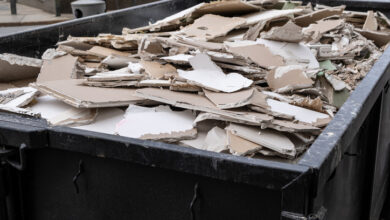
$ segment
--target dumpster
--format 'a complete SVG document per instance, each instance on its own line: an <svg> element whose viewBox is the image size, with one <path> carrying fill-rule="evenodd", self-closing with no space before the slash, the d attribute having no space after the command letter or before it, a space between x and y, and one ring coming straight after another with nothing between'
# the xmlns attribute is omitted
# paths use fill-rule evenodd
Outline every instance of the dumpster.
<svg viewBox="0 0 390 220"><path fill-rule="evenodd" d="M49 127L44 120L0 112L0 143L3 147L0 153L2 164L0 168L0 219L239 219L378 219L385 199L388 182L388 161L390 138L385 136L390 120L389 104L390 50L386 50L368 74L347 100L331 122L303 156L292 162L248 158L210 152L163 143L128 138L63 127ZM0 53L12 53L39 58L43 52L68 36L94 36L100 33L120 33L123 27L138 27L157 20L196 4L202 1L165 0L117 11L53 25L0 38ZM330 1L331 4L344 4L355 10L380 10L387 14L390 10L390 5L380 1L355 1Z"/></svg>

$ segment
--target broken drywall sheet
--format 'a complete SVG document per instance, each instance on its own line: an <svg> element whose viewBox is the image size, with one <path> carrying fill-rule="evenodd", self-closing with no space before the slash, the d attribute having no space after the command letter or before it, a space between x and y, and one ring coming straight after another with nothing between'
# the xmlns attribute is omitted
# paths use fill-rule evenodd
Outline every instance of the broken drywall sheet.
<svg viewBox="0 0 390 220"><path fill-rule="evenodd" d="M41 70L38 76L36 81L39 83L44 82L58 80L67 80L72 78L72 76L77 76L78 66L77 67L78 59L80 58L67 54L69 55L62 56L54 59L48 60L44 60L43 63Z"/></svg>
<svg viewBox="0 0 390 220"><path fill-rule="evenodd" d="M85 80L87 81L83 81L81 85L88 86L96 87L109 88L126 87L138 87L136 86L140 83L137 81L91 81Z"/></svg>
<svg viewBox="0 0 390 220"><path fill-rule="evenodd" d="M306 124L297 123L285 120L281 120L275 119L268 126L268 128L271 128L279 131L293 133L300 132L304 132L318 134L321 132L321 129L317 127L316 127Z"/></svg>
<svg viewBox="0 0 390 220"><path fill-rule="evenodd" d="M255 112L241 111L232 111L222 110L218 108L210 101L206 97L195 94L188 93L182 92L174 92L174 91L152 88L146 88L144 89L139 89L136 91L136 95L143 98L155 101L172 105L178 107L187 109L200 111L212 113L224 116L228 119L232 118L241 122L244 123L260 125L265 122L261 120L269 120L270 116L259 114Z"/></svg>
<svg viewBox="0 0 390 220"><path fill-rule="evenodd" d="M235 42L225 42L228 51L236 55L250 60L260 66L260 67L269 68L277 66L281 66L285 64L283 59L284 58L280 56L273 53L265 46L252 41L237 41Z"/></svg>
<svg viewBox="0 0 390 220"><path fill-rule="evenodd" d="M0 82L8 82L23 79L31 78L36 77L39 73L40 69L42 65L42 60L38 59L20 56L12 54L8 54L4 53L5 54L0 54Z"/></svg>
<svg viewBox="0 0 390 220"><path fill-rule="evenodd" d="M117 123L123 120L124 112L122 109L118 108L99 108L98 113L95 119L91 124L73 127L74 128L78 129L91 131L96 132L110 134L115 134L115 130Z"/></svg>
<svg viewBox="0 0 390 220"><path fill-rule="evenodd" d="M130 57L125 57L117 55L113 54L115 55L110 55L105 58L105 59L101 61L101 64L104 64L111 68L116 69L118 69L126 67L129 65L129 62L138 62L138 60L134 58Z"/></svg>
<svg viewBox="0 0 390 220"><path fill-rule="evenodd" d="M273 54L281 56L284 60L287 65L291 65L298 64L306 66L311 69L319 69L319 64L316 58L307 46L302 43L290 43L274 41L262 39L257 39L257 43L265 45L271 52Z"/></svg>
<svg viewBox="0 0 390 220"><path fill-rule="evenodd" d="M57 43L57 46L63 45L64 46L68 46L79 50L83 50L85 51L90 49L94 46L93 45L81 42L74 40L68 39L70 40L62 41Z"/></svg>
<svg viewBox="0 0 390 220"><path fill-rule="evenodd" d="M183 44L189 46L193 47L193 49L207 50L216 51L222 51L224 50L223 45L222 43L214 42L210 42L202 40L186 37L184 37L180 35L176 36L175 37L176 41Z"/></svg>
<svg viewBox="0 0 390 220"><path fill-rule="evenodd" d="M325 77L332 86L333 87L335 91L341 91L346 88L347 88L347 84L343 81L339 79L338 79L333 75L325 73Z"/></svg>
<svg viewBox="0 0 390 220"><path fill-rule="evenodd" d="M295 23L300 26L302 27L306 27L315 22L328 17L335 15L341 15L343 12L345 8L345 6L339 6L337 7L330 7L320 10L311 12L311 13L300 16L296 18L295 19Z"/></svg>
<svg viewBox="0 0 390 220"><path fill-rule="evenodd" d="M233 134L233 132L229 130L226 131L227 135L228 143L228 148L231 154L242 156L253 154L256 153L262 149L264 148L262 146L258 144L245 139Z"/></svg>
<svg viewBox="0 0 390 220"><path fill-rule="evenodd" d="M269 10L257 12L245 15L241 17L245 19L246 21L244 25L241 26L243 27L248 27L254 25L258 23L276 19L276 18L289 17L296 13L302 12L302 9L288 9L286 10Z"/></svg>
<svg viewBox="0 0 390 220"><path fill-rule="evenodd" d="M221 36L225 36L229 32L239 27L244 24L246 20L242 18L236 17L224 17L216 15L211 14L207 14L198 19L192 24L183 28L181 31L181 33L188 37L193 38L199 40L207 41Z"/></svg>
<svg viewBox="0 0 390 220"><path fill-rule="evenodd" d="M170 64L166 64L164 65L154 61L146 61L142 60L140 63L145 71L145 72L150 78L151 79L167 79L171 77L172 76L177 76L177 71L175 67Z"/></svg>
<svg viewBox="0 0 390 220"><path fill-rule="evenodd" d="M241 124L242 124L265 127L269 125L272 121L274 119L273 117L266 114L264 114L256 112L243 111L241 112L237 112L244 116L245 114L245 117L239 115L235 115L235 117L231 116L222 115L213 113L199 113L195 120L194 119L194 124L198 125L201 122L208 120L231 122ZM238 113L236 112L231 112L234 113Z"/></svg>
<svg viewBox="0 0 390 220"><path fill-rule="evenodd" d="M138 74L130 73L130 72L127 66L124 68L112 71L98 73L93 76L88 77L87 80L90 81L95 81L99 82L104 81L113 81L132 80L139 80L143 78L145 76L142 74Z"/></svg>
<svg viewBox="0 0 390 220"><path fill-rule="evenodd" d="M357 32L361 34L368 39L374 41L374 42L378 47L382 47L386 45L390 42L390 34L389 32L385 32L371 31L367 30L355 29Z"/></svg>
<svg viewBox="0 0 390 220"><path fill-rule="evenodd" d="M320 39L323 35L324 34L332 30L341 28L345 23L344 20L340 19L338 20L321 20L309 25L308 27L304 28L303 29L303 33L307 36L311 38L312 40L316 42L320 40Z"/></svg>
<svg viewBox="0 0 390 220"><path fill-rule="evenodd" d="M281 154L286 155L293 157L296 155L296 151L295 146L288 137L282 134L269 129L260 129L255 127L251 127L235 124L231 124L225 129L235 135L252 142L264 147L275 151Z"/></svg>
<svg viewBox="0 0 390 220"><path fill-rule="evenodd" d="M270 30L261 35L261 38L269 40L280 41L284 42L297 43L303 40L304 37L302 32L302 28L294 23L290 20L286 23L286 24L280 27L274 27Z"/></svg>
<svg viewBox="0 0 390 220"><path fill-rule="evenodd" d="M206 148L206 150L217 152L221 152L226 150L227 148L227 138L225 130L222 129L216 126L217 127L212 128L207 134L204 141Z"/></svg>
<svg viewBox="0 0 390 220"><path fill-rule="evenodd" d="M253 12L259 11L261 8L252 4L247 3L242 1L217 1L215 2L211 2L206 4L199 8L194 12L194 16L199 16L207 14L221 15L226 16L232 16L241 14L245 14Z"/></svg>
<svg viewBox="0 0 390 220"><path fill-rule="evenodd" d="M31 111L37 114L40 114L41 118L46 119L50 125L55 126L72 126L83 125L88 124L94 121L97 115L97 109L86 109L76 108L66 104L53 97L45 95L46 96L41 96L36 98L37 102L30 107Z"/></svg>
<svg viewBox="0 0 390 220"><path fill-rule="evenodd" d="M66 55L67 53L63 51L57 51L57 50L53 48L50 48L48 49L43 53L41 58L43 59L41 60L50 60Z"/></svg>
<svg viewBox="0 0 390 220"><path fill-rule="evenodd" d="M275 68L270 71L266 78L268 85L274 90L292 91L298 89L307 88L311 87L315 82L309 78L305 73L304 68L300 65L291 65L289 66L284 66Z"/></svg>
<svg viewBox="0 0 390 220"><path fill-rule="evenodd" d="M144 107L130 105L123 120L117 124L116 131L119 135L134 138L156 140L175 141L185 139L191 139L195 137L197 132L192 123L195 118L193 112L189 110L172 112L174 111L167 111L167 109L163 109L163 111L159 111L159 109L155 109L155 111L140 111L140 108L148 109ZM133 111L132 108L136 108Z"/></svg>
<svg viewBox="0 0 390 220"><path fill-rule="evenodd" d="M93 53L98 54L105 57L112 55L118 55L120 56L127 57L131 54L117 50L100 46L93 46L92 48L88 50L89 52Z"/></svg>
<svg viewBox="0 0 390 220"><path fill-rule="evenodd" d="M178 55L170 56L162 57L159 59L166 60L164 61L172 63L177 64L189 64L189 59L194 57L193 55L181 54L176 54Z"/></svg>
<svg viewBox="0 0 390 220"><path fill-rule="evenodd" d="M251 4L246 3L241 1L220 1L216 2L206 3L201 3L170 16L158 21L152 25L131 30L129 33L133 33L139 31L146 31L144 30L156 31L178 25L186 22L204 15L209 14L228 16L248 13L258 11L260 8Z"/></svg>
<svg viewBox="0 0 390 220"><path fill-rule="evenodd" d="M253 93L255 89L251 88L250 89L242 90L237 92L231 93L224 93L208 91L209 90L204 90L205 96L217 106L218 108L223 109L228 109L241 107L250 104Z"/></svg>
<svg viewBox="0 0 390 220"><path fill-rule="evenodd" d="M10 107L23 107L29 104L39 93L40 92L36 89L31 87L24 87L20 88L12 88L2 91L0 91L0 104L3 105Z"/></svg>
<svg viewBox="0 0 390 220"><path fill-rule="evenodd" d="M378 22L375 16L375 13L372 11L368 11L367 14L367 16L364 24L362 29L364 30L373 31L377 31L378 29Z"/></svg>
<svg viewBox="0 0 390 220"><path fill-rule="evenodd" d="M326 125L330 122L331 119L329 115L322 113L321 113L304 108L292 105L288 103L282 102L275 100L271 99L267 99L267 103L270 107L270 110L278 113L293 116L295 120L297 120L301 122L310 124L317 127L322 127Z"/></svg>
<svg viewBox="0 0 390 220"><path fill-rule="evenodd" d="M72 79L70 80L65 80L51 81L39 83L36 83L35 86L39 91L45 94L53 96L63 101L68 104L73 106L77 108L90 108L105 107L126 106L130 104L134 104L146 101L143 99L135 96L135 90L126 88L102 88L96 87L82 86L83 79Z"/></svg>
<svg viewBox="0 0 390 220"><path fill-rule="evenodd" d="M227 139L226 132L222 129L217 126L216 126L212 128L204 131L202 129L200 132L198 127L198 133L196 139L182 140L179 143L185 146L193 147L193 148L210 151L217 152L222 152L227 150Z"/></svg>
<svg viewBox="0 0 390 220"><path fill-rule="evenodd" d="M196 57L190 59L190 63L194 70L190 71L178 70L179 77L186 79L188 83L200 86L207 89L214 91L219 91L224 92L231 93L250 86L254 82L248 79L237 73L233 73L225 74L219 66L212 62L209 56L205 54L201 53L194 56Z"/></svg>

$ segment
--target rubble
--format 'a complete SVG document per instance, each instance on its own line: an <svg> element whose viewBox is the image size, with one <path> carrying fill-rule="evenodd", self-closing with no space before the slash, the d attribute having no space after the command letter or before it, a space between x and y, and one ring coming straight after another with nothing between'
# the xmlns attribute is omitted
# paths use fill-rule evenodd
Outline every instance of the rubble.
<svg viewBox="0 0 390 220"><path fill-rule="evenodd" d="M48 49L42 56L42 60L7 54L0 54L0 110L46 119L50 126L68 126L78 129L147 140L161 141L204 150L241 156L290 160L300 156L323 130L384 51L390 40L390 22L384 14L375 11L361 12L346 11L344 6L332 7L274 0L255 1L220 1L202 3L149 25L133 29L124 27L121 35L102 33L94 37L89 36L81 37L69 36L67 40L57 44L57 48Z"/></svg>

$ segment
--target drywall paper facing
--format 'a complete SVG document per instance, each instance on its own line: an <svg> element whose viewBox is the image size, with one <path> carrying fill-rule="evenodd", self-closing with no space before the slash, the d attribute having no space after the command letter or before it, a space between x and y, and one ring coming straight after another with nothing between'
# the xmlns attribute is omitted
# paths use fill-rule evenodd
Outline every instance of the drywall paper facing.
<svg viewBox="0 0 390 220"><path fill-rule="evenodd" d="M144 99L135 96L135 90L126 88L102 88L96 87L82 86L83 79L72 79L70 80L66 80L52 81L40 83L36 83L34 86L40 91L45 94L53 96L77 108L96 108L105 107L126 106L130 104L143 103Z"/></svg>
<svg viewBox="0 0 390 220"><path fill-rule="evenodd" d="M281 66L285 65L283 57L278 55L273 52L266 46L261 44L257 44L256 42L252 41L237 41L233 42L225 42L228 51L236 55L250 60L255 63L261 67L267 68L271 68L277 66Z"/></svg>
<svg viewBox="0 0 390 220"><path fill-rule="evenodd" d="M239 27L244 24L246 20L242 18L236 17L224 17L216 15L211 14L207 14L196 20L193 24L184 27L181 31L181 33L188 37L200 40L206 41L214 39L218 37L225 36L229 32Z"/></svg>
<svg viewBox="0 0 390 220"><path fill-rule="evenodd" d="M290 20L284 25L280 27L274 27L266 33L262 34L262 38L265 39L271 40L284 42L297 43L303 40L304 37L302 32L302 28L294 23Z"/></svg>
<svg viewBox="0 0 390 220"><path fill-rule="evenodd" d="M257 39L257 43L265 45L273 54L281 56L284 60L287 65L291 65L298 64L306 66L310 69L319 69L319 64L316 58L312 53L309 48L302 43L290 43L274 41L262 39Z"/></svg>
<svg viewBox="0 0 390 220"><path fill-rule="evenodd" d="M38 59L20 56L12 54L8 54L4 53L5 54L0 54L0 82L8 82L23 79L31 78L36 77L39 73L40 69L42 65L42 60Z"/></svg>
<svg viewBox="0 0 390 220"><path fill-rule="evenodd" d="M205 94L206 97L215 104L218 108L223 109L237 108L240 107L250 104L253 93L255 89L251 88L250 89L242 90L237 92L231 93L211 92L213 91L204 90Z"/></svg>
<svg viewBox="0 0 390 220"><path fill-rule="evenodd" d="M175 76L177 75L177 71L175 67L170 64L166 64L164 65L154 61L141 61L140 63L145 70L145 72L150 78L151 79L158 79L169 78L169 76Z"/></svg>
<svg viewBox="0 0 390 220"><path fill-rule="evenodd" d="M36 81L39 83L43 82L59 80L66 80L71 79L73 74L74 76L77 71L77 63L79 58L68 54L69 55L62 56L54 59L48 60L44 60L43 63L41 70L38 76Z"/></svg>

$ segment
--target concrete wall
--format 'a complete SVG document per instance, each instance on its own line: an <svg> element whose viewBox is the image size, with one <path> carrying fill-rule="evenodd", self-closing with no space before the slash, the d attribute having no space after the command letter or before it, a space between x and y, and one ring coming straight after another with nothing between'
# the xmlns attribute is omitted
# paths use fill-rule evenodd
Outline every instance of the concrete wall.
<svg viewBox="0 0 390 220"><path fill-rule="evenodd" d="M147 3L156 1L158 0L106 0L107 8L107 10L114 10L133 6ZM18 0L18 4L19 3L34 7L53 13L55 13L55 3L54 5L55 0ZM70 3L75 0L60 0L61 6L61 13L71 13L71 8Z"/></svg>

